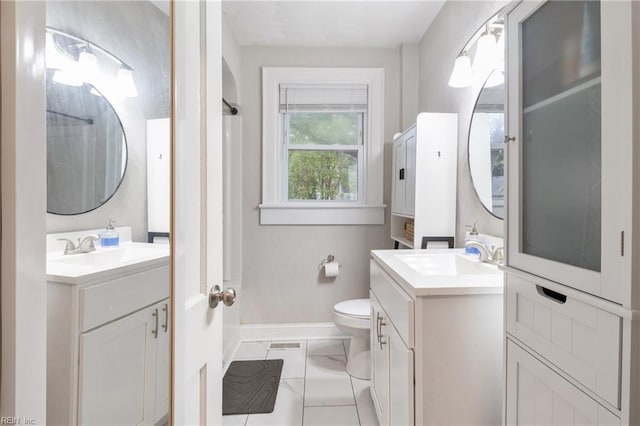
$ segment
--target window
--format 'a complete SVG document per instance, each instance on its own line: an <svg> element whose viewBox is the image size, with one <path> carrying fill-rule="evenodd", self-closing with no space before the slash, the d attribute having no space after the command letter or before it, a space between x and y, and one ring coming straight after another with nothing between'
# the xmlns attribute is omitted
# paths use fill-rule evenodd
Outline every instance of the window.
<svg viewBox="0 0 640 426"><path fill-rule="evenodd" d="M261 206L261 224L384 224L384 206L382 202L382 175L383 161L382 120L383 114L382 101L383 70L378 69L304 68L263 68L263 202Z"/></svg>

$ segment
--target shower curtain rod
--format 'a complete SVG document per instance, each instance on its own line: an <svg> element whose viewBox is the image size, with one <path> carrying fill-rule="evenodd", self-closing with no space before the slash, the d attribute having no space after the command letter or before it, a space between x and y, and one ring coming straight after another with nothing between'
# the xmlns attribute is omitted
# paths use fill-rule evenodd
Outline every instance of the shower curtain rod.
<svg viewBox="0 0 640 426"><path fill-rule="evenodd" d="M46 112L49 113L67 118L73 119L84 122L90 125L93 125L94 121L90 118L85 118L79 117L72 115L56 111L51 109L47 109Z"/></svg>
<svg viewBox="0 0 640 426"><path fill-rule="evenodd" d="M228 107L232 115L237 115L238 113L238 109L235 107L234 107L223 98L222 97L222 102Z"/></svg>

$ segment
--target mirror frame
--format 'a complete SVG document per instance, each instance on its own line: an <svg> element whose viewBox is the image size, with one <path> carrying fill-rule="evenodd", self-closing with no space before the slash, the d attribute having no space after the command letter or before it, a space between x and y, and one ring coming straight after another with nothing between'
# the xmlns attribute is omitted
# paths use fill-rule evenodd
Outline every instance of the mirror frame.
<svg viewBox="0 0 640 426"><path fill-rule="evenodd" d="M474 193L476 198L485 210L496 219L504 221L504 217L501 217L497 215L485 205L479 195L473 176L471 169L470 145L471 141L471 133L473 122L474 116L481 94L485 87L486 83L491 77L494 71L496 70L492 70L485 79L476 96L473 108L471 112L468 129L467 136L467 167ZM506 80L502 84L506 86ZM503 145L506 147L506 144ZM504 146L503 151L504 153Z"/></svg>
<svg viewBox="0 0 640 426"><path fill-rule="evenodd" d="M129 148L127 135L124 126L120 117L112 103L93 85L85 82L82 87L89 86L99 93L101 98L106 102L115 115L122 130L124 146L126 151L126 155L124 167L121 178L111 194L103 202L92 208L81 212L65 213L54 212L50 211L47 203L47 213L62 216L74 216L89 213L103 206L112 199L121 187L126 176L129 162ZM45 78L45 85L48 83L49 79L46 75ZM47 157L47 170L49 166ZM62 84L61 82L56 84ZM48 143L48 137L47 139L47 145Z"/></svg>

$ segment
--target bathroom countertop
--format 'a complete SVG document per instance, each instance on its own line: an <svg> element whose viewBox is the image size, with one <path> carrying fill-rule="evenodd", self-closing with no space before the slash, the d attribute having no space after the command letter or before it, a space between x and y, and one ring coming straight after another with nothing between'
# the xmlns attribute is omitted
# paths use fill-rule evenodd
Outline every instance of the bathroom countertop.
<svg viewBox="0 0 640 426"><path fill-rule="evenodd" d="M122 242L119 246L106 248L98 247L92 252L80 254L64 255L60 253L48 253L47 258L46 273L48 282L54 282L74 285L81 284L87 284L114 279L155 268L169 265L169 258L170 254L168 245L164 245L130 242Z"/></svg>
<svg viewBox="0 0 640 426"><path fill-rule="evenodd" d="M481 262L473 256L464 254L464 249L443 249L439 250L371 250L371 256L411 297L484 294L503 294L504 275L497 266Z"/></svg>

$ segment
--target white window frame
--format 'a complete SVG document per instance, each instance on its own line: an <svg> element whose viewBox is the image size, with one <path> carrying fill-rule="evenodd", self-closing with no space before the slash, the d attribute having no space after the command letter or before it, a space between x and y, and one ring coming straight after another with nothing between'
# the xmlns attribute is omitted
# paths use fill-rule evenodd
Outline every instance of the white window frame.
<svg viewBox="0 0 640 426"><path fill-rule="evenodd" d="M262 202L259 206L260 210L260 224L265 225L343 225L384 224L383 181L384 159L384 68L313 68L263 67L262 72L263 93ZM368 108L363 126L364 136L360 164L357 201L330 201L322 200L288 201L287 174L287 145L283 143L285 126L279 110L280 84L365 84L368 90Z"/></svg>

